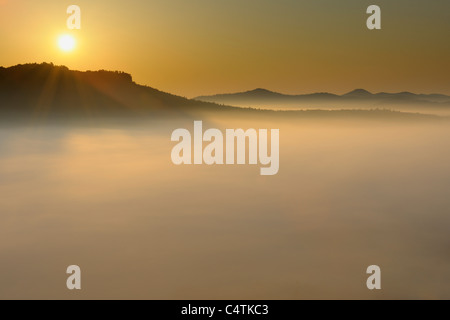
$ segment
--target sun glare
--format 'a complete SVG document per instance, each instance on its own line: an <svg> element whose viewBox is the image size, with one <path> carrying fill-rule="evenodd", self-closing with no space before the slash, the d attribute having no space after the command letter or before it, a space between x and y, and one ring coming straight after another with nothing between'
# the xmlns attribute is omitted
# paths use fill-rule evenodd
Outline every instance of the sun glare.
<svg viewBox="0 0 450 320"><path fill-rule="evenodd" d="M73 51L76 45L76 41L74 37L70 35L63 35L58 38L58 45L61 50L65 52L68 52Z"/></svg>

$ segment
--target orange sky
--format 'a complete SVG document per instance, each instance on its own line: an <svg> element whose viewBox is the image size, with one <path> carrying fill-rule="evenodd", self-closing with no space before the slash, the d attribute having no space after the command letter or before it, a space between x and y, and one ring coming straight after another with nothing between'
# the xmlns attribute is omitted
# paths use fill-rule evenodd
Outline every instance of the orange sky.
<svg viewBox="0 0 450 320"><path fill-rule="evenodd" d="M329 0L302 1L294 0L199 0L115 1L97 0L53 1L0 0L0 65L5 66L31 62L52 62L80 70L95 69L121 70L131 73L136 81L165 91L189 97L208 94L249 90L259 87L286 93L306 93L320 91L342 93L359 87L374 91L410 91L427 93L436 92L450 94L450 0L420 1L416 0L376 1L354 0L341 1ZM370 31L365 27L366 9L370 4L378 4L382 9L382 30ZM66 29L66 8L71 4L80 5L82 12L82 30L70 31ZM76 50L70 53L62 53L57 46L57 37L62 33L72 33L79 41Z"/></svg>

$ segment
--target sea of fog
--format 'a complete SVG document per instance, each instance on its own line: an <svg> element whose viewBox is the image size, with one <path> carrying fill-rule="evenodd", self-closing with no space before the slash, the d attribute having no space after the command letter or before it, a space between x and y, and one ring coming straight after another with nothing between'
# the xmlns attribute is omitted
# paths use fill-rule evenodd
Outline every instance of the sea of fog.
<svg viewBox="0 0 450 320"><path fill-rule="evenodd" d="M149 299L306 299L312 298L367 299L450 299L450 126L442 123L403 123L356 120L351 122L310 120L240 121L219 117L220 120L205 119L205 127L226 128L280 128L280 170L276 176L260 176L258 165L175 166L171 161L171 132L182 125L191 130L192 121L154 123L103 127L51 125L3 126L0 130L0 298ZM69 291L66 287L66 268L74 263L82 269L82 291ZM369 291L366 287L366 268L373 264L381 266L382 291Z"/></svg>

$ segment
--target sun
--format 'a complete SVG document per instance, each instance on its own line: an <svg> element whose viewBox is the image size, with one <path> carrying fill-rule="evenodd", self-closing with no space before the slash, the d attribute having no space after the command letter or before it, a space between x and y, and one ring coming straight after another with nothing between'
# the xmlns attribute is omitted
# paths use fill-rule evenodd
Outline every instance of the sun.
<svg viewBox="0 0 450 320"><path fill-rule="evenodd" d="M58 39L58 45L61 50L65 52L69 52L74 50L76 45L76 41L74 37L66 34L67 35L61 35Z"/></svg>

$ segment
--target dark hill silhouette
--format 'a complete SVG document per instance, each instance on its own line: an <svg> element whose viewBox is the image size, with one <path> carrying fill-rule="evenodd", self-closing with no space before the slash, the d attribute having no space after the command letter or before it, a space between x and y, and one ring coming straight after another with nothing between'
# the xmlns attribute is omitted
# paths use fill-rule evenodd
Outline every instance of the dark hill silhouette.
<svg viewBox="0 0 450 320"><path fill-rule="evenodd" d="M136 84L132 79L131 75L123 72L99 71L89 71L83 72L70 70L64 66L55 66L51 63L18 65L8 68L0 68L0 98L1 102L0 111L3 115L29 115L46 117L67 115L74 116L78 115L87 116L143 116L155 113L168 112L182 112L187 109L200 108L220 108L218 105L190 100L185 98L162 92L153 88Z"/></svg>
<svg viewBox="0 0 450 320"><path fill-rule="evenodd" d="M372 95L369 91L362 89L356 89L352 91L343 95L343 96L348 97L370 97Z"/></svg>
<svg viewBox="0 0 450 320"><path fill-rule="evenodd" d="M236 94L236 96L246 97L253 98L277 98L283 96L282 94L270 91L265 89L259 88L254 90L253 90Z"/></svg>

